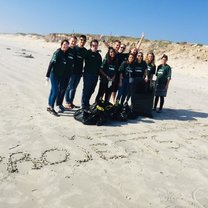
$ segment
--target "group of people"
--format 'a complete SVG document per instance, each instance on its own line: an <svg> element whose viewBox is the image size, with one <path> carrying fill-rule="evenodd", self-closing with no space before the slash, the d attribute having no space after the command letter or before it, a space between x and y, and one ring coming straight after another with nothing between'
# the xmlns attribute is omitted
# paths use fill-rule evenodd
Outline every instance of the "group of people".
<svg viewBox="0 0 208 208"><path fill-rule="evenodd" d="M153 109L158 112L162 112L162 110L169 83L171 78L171 68L167 63L168 59L168 55L163 55L161 59L161 63L156 69L154 52L149 52L144 59L143 53L139 51L144 35L143 33L136 47L131 49L128 53L125 53L126 45L121 43L119 40L115 40L112 46L100 36L100 40L94 39L90 41L90 49L86 50L85 46L87 39L85 35L81 35L77 41L77 37L72 35L69 39L66 39L61 42L61 47L55 51L51 59L46 75L47 83L50 78L51 85L50 94L49 94L47 111L56 116L68 109L79 108L73 103L77 87L79 85L81 77L83 78L83 87L81 99L81 108L88 110L90 106L90 99L95 90L99 77L100 77L99 89L95 101L103 100L105 102L109 102L111 98L114 105L118 104L122 105L128 102L131 97L131 89L135 80L142 78L149 85L152 83L153 75L157 76L155 91L155 99ZM99 41L104 41L103 42L108 49L108 51L103 59L103 61L98 49ZM159 109L156 108L160 97L160 102ZM65 106L63 103L65 97Z"/></svg>

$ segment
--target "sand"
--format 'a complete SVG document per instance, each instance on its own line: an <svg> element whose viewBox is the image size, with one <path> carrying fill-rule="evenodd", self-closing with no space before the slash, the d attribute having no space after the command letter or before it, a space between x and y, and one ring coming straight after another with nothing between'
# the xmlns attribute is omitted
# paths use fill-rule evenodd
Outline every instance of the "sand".
<svg viewBox="0 0 208 208"><path fill-rule="evenodd" d="M103 208L128 208L165 207L169 208L178 207L193 207L208 208L208 83L208 62L196 61L191 57L187 58L183 57L179 58L171 57L169 63L173 68L173 76L165 103L163 114L154 113L154 119L140 117L136 120L125 123L115 122L105 126L85 126L73 119L73 111L57 118L46 112L48 94L50 87L45 85L44 80L49 61L54 50L59 47L59 43L48 43L43 40L28 36L1 34L0 39L0 109L0 208L7 208ZM82 86L80 82L74 104L80 104ZM107 49L103 49L103 54Z"/></svg>

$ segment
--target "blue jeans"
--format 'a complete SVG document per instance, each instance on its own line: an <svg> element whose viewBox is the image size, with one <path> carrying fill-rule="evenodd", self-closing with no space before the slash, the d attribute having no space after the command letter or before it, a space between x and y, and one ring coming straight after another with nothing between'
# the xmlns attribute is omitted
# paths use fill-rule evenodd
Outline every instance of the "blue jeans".
<svg viewBox="0 0 208 208"><path fill-rule="evenodd" d="M60 86L60 79L55 76L53 72L51 72L50 75L51 88L48 100L48 105L52 108L54 108L54 106L57 96L59 92Z"/></svg>
<svg viewBox="0 0 208 208"><path fill-rule="evenodd" d="M123 105L124 102L126 98L130 91L130 87L129 78L124 78L122 81L122 85L120 88L119 86L117 98L115 99L119 100L122 105Z"/></svg>
<svg viewBox="0 0 208 208"><path fill-rule="evenodd" d="M98 75L94 74L90 74L86 73L83 76L83 88L81 104L82 104L82 108L88 108L90 106L89 102L92 95L94 91L97 84L98 79Z"/></svg>
<svg viewBox="0 0 208 208"><path fill-rule="evenodd" d="M67 104L73 104L73 102L75 95L77 87L80 81L82 75L80 74L72 74L69 81L68 86L65 93L65 99Z"/></svg>

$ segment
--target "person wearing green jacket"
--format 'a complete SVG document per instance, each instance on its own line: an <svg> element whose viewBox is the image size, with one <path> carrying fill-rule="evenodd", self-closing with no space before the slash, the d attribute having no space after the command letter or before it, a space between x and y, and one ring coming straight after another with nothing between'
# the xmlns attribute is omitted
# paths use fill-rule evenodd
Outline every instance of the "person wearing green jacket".
<svg viewBox="0 0 208 208"><path fill-rule="evenodd" d="M161 113L162 111L162 110L164 103L164 97L166 97L169 84L169 83L171 79L171 67L167 64L168 58L168 56L164 54L161 59L162 64L158 66L156 74L157 78L156 82L155 97L155 101L153 110L156 110L159 99L160 97L160 103L159 110L156 112Z"/></svg>
<svg viewBox="0 0 208 208"><path fill-rule="evenodd" d="M63 40L61 43L61 47L54 52L50 62L49 65L46 75L46 81L48 82L49 78L50 79L51 85L50 94L49 94L47 111L51 113L52 115L57 116L58 116L58 114L54 109L55 102L57 98L59 91L61 81L65 75L66 72L70 70L71 66L70 65L70 60L68 56L69 42L68 40Z"/></svg>
<svg viewBox="0 0 208 208"><path fill-rule="evenodd" d="M87 52L87 54L85 58L85 64L83 76L83 87L81 103L83 109L88 109L90 105L89 101L94 91L97 84L98 78L100 72L100 68L102 63L102 58L99 52L98 51L98 40L95 39L90 42L90 48Z"/></svg>

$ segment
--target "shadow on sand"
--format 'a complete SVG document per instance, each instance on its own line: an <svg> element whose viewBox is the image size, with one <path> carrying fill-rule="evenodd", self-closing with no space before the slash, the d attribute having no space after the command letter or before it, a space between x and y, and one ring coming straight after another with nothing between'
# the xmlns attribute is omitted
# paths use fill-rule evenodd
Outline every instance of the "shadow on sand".
<svg viewBox="0 0 208 208"><path fill-rule="evenodd" d="M103 125L106 126L122 126L130 124L139 124L140 122L149 124L154 123L158 120L168 120L187 121L197 121L198 118L208 118L208 113L207 113L196 111L192 109L173 109L165 108L162 113L153 112L153 118L146 118L142 116L140 116L136 119L132 120L130 119L125 122L117 121L110 121ZM59 115L61 116L66 116L73 117L73 115L76 110L74 108L73 110L67 111L62 114Z"/></svg>
<svg viewBox="0 0 208 208"><path fill-rule="evenodd" d="M164 109L162 113L158 113L154 112L153 115L155 120L170 120L187 121L196 121L198 117L199 118L208 118L208 113L207 113L196 111L192 109Z"/></svg>

